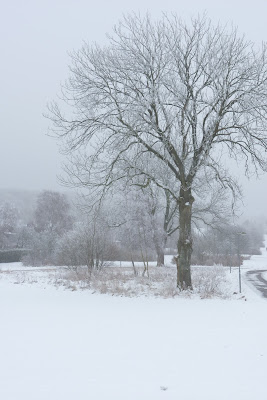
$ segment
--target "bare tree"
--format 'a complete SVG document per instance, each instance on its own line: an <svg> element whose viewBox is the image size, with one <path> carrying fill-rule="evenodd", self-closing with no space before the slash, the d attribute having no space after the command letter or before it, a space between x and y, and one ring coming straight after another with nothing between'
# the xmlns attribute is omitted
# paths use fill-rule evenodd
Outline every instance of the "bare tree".
<svg viewBox="0 0 267 400"><path fill-rule="evenodd" d="M89 278L94 269L100 270L104 265L104 263L112 258L114 249L114 242L111 236L111 231L108 227L105 216L97 209L89 215L83 214L83 220L78 222L75 226L73 230L65 233L58 242L55 250L56 260L59 264L68 266L74 268L80 266L86 266L88 271Z"/></svg>
<svg viewBox="0 0 267 400"><path fill-rule="evenodd" d="M144 265L144 274L148 272L148 262L154 254L153 225L151 222L151 204L149 203L147 194L134 186L118 194L114 200L113 198L112 205L113 209L117 210L109 219L109 225L115 227L117 231L117 237L119 240L120 248L124 253L124 258L129 257L133 265L134 273L136 273L134 262L140 259Z"/></svg>
<svg viewBox="0 0 267 400"><path fill-rule="evenodd" d="M150 184L145 190L142 197L142 201L146 209L146 211L149 217L149 223L152 234L153 241L157 256L157 266L164 266L164 252L168 238L179 229L178 212L178 202L170 194L167 190L160 190L155 184Z"/></svg>
<svg viewBox="0 0 267 400"><path fill-rule="evenodd" d="M79 51L72 53L71 77L63 89L64 100L74 112L72 117L66 117L55 103L51 108L56 133L64 140L65 150L73 155L77 149L85 148L90 144L90 152L86 159L87 170L84 176L77 164L71 172L80 184L86 176L87 183L97 191L106 190L118 182L127 181L138 175L167 191L177 200L179 212L179 228L177 282L179 289L192 288L190 270L192 247L191 225L195 186L200 176L206 176L219 182L222 187L235 193L235 182L224 166L222 156L227 154L238 161L242 160L245 173L249 172L250 167L267 169L266 159L267 141L266 131L267 81L266 43L259 50L243 38L239 38L235 29L212 25L205 17L191 20L191 24L186 24L175 16L163 16L161 20L155 22L148 16L142 17L134 15L124 18L114 29L114 34L109 39L109 45L102 48L85 44ZM173 175L177 183L173 186L165 183L155 169L150 166L149 160L157 161L160 170L166 169Z"/></svg>
<svg viewBox="0 0 267 400"><path fill-rule="evenodd" d="M70 206L66 196L57 192L51 191L43 191L38 196L36 208L34 214L34 218L32 223L22 229L19 236L19 241L21 245L26 245L30 250L26 257L24 259L24 264L31 265L48 265L54 263L55 250L57 242L61 236L72 228L73 223L73 219L70 213Z"/></svg>
<svg viewBox="0 0 267 400"><path fill-rule="evenodd" d="M0 248L11 247L16 247L16 233L18 229L19 219L19 213L17 209L12 204L5 202L7 203L0 204ZM14 238L15 235L15 240Z"/></svg>
<svg viewBox="0 0 267 400"><path fill-rule="evenodd" d="M59 235L61 235L72 228L72 218L70 214L70 206L66 196L60 193L52 191L42 191L38 197L37 202L37 206L34 215L34 226L37 232L45 232L43 231L53 232Z"/></svg>

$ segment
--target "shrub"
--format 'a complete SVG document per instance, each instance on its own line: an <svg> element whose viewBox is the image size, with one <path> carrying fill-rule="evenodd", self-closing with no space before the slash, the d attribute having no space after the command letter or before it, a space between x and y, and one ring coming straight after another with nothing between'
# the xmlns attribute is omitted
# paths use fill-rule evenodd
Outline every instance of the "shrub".
<svg viewBox="0 0 267 400"><path fill-rule="evenodd" d="M208 267L201 267L192 269L192 279L194 290L199 294L201 298L208 298L216 296L220 297L224 297L228 293L225 293L224 283L226 282L226 277L224 268L221 266L216 265Z"/></svg>

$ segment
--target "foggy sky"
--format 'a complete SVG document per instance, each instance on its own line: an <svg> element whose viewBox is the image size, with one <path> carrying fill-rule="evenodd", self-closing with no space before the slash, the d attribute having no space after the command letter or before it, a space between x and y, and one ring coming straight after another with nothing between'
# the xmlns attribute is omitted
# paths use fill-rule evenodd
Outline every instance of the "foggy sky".
<svg viewBox="0 0 267 400"><path fill-rule="evenodd" d="M187 19L191 16L206 11L208 16L216 22L219 20L223 22L232 21L239 29L240 34L245 34L247 38L258 43L267 38L267 27L266 23L267 7L267 0L256 0L250 2L227 0L220 2L212 0L166 0L162 1L148 0L123 1L113 0L108 1L60 0L11 0L2 2L0 19L1 61L0 65L1 95L0 111L1 115L0 142L0 189L60 189L57 177L60 173L60 164L64 157L59 155L56 142L46 135L49 122L42 116L46 111L46 103L56 98L60 85L68 76L69 52L80 47L84 41L104 43L107 33L123 14L132 11L149 12L154 16L159 16L162 11L175 12ZM238 171L243 184L246 210L249 214L264 212L267 192L267 175L263 175L260 181L253 179L249 182L242 177L242 171Z"/></svg>

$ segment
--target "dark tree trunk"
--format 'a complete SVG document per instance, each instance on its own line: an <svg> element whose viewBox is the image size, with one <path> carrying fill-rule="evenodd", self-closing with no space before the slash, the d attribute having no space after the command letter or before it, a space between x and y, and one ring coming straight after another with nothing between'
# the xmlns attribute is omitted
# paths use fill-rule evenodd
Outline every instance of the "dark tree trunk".
<svg viewBox="0 0 267 400"><path fill-rule="evenodd" d="M191 189L185 190L181 188L180 190L179 205L179 233L178 248L177 271L177 287L181 290L185 290L192 287L191 278L191 272L190 268L191 264L192 244L191 228L192 208L192 204L194 200L193 196L191 194Z"/></svg>
<svg viewBox="0 0 267 400"><path fill-rule="evenodd" d="M164 266L165 262L165 258L164 251L166 246L167 240L167 234L168 233L164 232L164 237L159 240L161 241L155 241L154 240L157 254L157 267Z"/></svg>
<svg viewBox="0 0 267 400"><path fill-rule="evenodd" d="M164 249L162 248L157 248L157 266L159 267L164 266Z"/></svg>

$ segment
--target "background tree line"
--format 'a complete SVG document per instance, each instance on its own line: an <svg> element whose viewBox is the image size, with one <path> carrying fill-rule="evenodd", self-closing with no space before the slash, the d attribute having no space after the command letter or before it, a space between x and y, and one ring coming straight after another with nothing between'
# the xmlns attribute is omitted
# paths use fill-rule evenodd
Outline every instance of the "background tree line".
<svg viewBox="0 0 267 400"><path fill-rule="evenodd" d="M153 189L134 186L130 190L115 193L103 202L101 208L88 209L84 199L79 201L79 206L68 198L65 194L51 191L40 192L36 199L31 215L23 215L24 210L6 202L0 202L0 262L9 262L22 260L27 265L65 265L69 267L87 266L89 272L94 269L98 269L110 261L130 261L135 271L135 262L141 261L146 268L148 261L157 261L159 267L164 265L164 258L165 254L177 255L176 245L179 235L179 222L176 204L172 203L164 191L159 191L157 187ZM238 225L232 225L229 219L227 224L227 215L217 214L209 209L205 215L200 203L198 212L194 220L193 236L195 245L192 260L192 264L205 265L221 264L226 265L238 265L237 252L248 255L259 254L259 250L262 245L265 226L264 220L248 221ZM239 239L237 234L241 232L247 233ZM209 221L208 225L204 225L204 220ZM220 202L220 211L224 210Z"/></svg>

